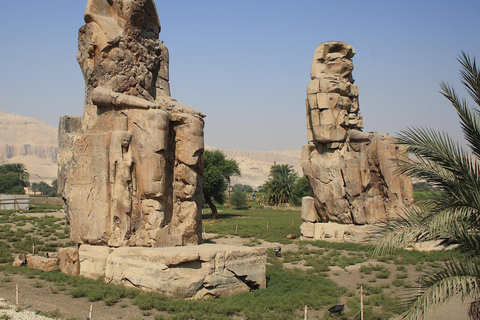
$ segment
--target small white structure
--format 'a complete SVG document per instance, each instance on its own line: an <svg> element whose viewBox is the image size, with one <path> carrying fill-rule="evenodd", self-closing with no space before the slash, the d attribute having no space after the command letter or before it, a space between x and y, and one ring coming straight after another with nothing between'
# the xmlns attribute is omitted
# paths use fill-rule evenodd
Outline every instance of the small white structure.
<svg viewBox="0 0 480 320"><path fill-rule="evenodd" d="M29 195L14 195L0 194L0 210L29 210Z"/></svg>

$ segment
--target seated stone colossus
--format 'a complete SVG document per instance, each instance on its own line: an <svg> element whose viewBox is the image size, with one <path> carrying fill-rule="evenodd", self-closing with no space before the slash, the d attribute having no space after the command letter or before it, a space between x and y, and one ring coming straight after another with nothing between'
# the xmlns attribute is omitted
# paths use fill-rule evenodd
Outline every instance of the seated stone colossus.
<svg viewBox="0 0 480 320"><path fill-rule="evenodd" d="M347 224L373 224L403 214L403 209L413 203L412 183L410 178L396 173L398 166L396 161L404 157L405 153L392 137L374 132L363 132L363 118L359 112L359 90L352 77L353 65L352 58L355 54L354 48L345 42L330 41L318 45L315 51L311 71L311 80L308 84L306 104L308 143L302 150L302 168L313 189L314 213L304 216L305 224L301 226L304 237L313 237L313 224L317 222L333 222Z"/></svg>
<svg viewBox="0 0 480 320"><path fill-rule="evenodd" d="M134 246L158 247L192 245L201 243L201 218L203 154L204 147L203 132L203 114L171 98L169 84L169 55L166 46L159 41L160 25L154 2L150 0L89 0L85 13L85 25L79 30L79 47L77 58L82 70L86 84L84 113L82 117L62 116L59 127L59 172L58 176L59 190L65 202L66 215L70 226L72 240L79 244L106 245L115 247Z"/></svg>

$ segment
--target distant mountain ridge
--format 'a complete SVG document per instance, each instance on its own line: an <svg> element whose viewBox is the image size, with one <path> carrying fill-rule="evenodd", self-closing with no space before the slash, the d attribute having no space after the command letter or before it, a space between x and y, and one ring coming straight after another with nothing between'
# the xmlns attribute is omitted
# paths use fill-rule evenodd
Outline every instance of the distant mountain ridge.
<svg viewBox="0 0 480 320"><path fill-rule="evenodd" d="M9 163L24 163L31 176L31 182L45 181L49 183L57 177L57 170L58 138L57 128L48 125L43 122L33 118L4 112L0 110L0 164ZM243 175L232 179L233 184L243 184L250 185L255 188L261 185L267 180L270 168L273 164L289 164L293 166L295 171L302 175L300 164L301 150L286 150L254 151L230 149L221 149L227 157L237 161ZM207 145L206 150L213 150L218 149Z"/></svg>
<svg viewBox="0 0 480 320"><path fill-rule="evenodd" d="M254 151L230 149L219 149L225 154L227 158L235 159L239 165L242 175L239 177L234 177L232 180L232 185L239 184L249 185L256 188L264 184L268 177L271 166L278 164L287 164L292 165L295 171L301 176L303 176L303 172L301 168L301 150L282 150L260 151ZM206 150L215 150L216 148L206 145Z"/></svg>
<svg viewBox="0 0 480 320"><path fill-rule="evenodd" d="M22 163L26 165L27 169L31 176L30 181L35 182L44 181L48 183L56 179L57 173L58 136L57 129L44 123L36 119L15 114L10 114L0 110L0 164L9 163Z"/></svg>

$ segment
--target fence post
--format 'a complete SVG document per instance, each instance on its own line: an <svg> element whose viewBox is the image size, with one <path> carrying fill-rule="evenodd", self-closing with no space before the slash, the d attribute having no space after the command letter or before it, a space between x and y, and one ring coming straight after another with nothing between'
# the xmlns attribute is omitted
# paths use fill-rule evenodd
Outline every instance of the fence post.
<svg viewBox="0 0 480 320"><path fill-rule="evenodd" d="M15 302L16 300L16 305L20 304L19 303L19 295L18 284L16 284L16 291L15 295L16 299Z"/></svg>
<svg viewBox="0 0 480 320"><path fill-rule="evenodd" d="M360 302L361 306L361 320L365 319L364 318L364 314L363 301L363 286L361 286L360 292L361 298L360 296L361 300Z"/></svg>

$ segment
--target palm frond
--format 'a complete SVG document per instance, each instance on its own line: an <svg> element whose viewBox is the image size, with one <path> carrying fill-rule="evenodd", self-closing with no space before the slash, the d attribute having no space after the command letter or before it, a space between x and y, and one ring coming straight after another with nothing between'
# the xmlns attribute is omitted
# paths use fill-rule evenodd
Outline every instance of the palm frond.
<svg viewBox="0 0 480 320"><path fill-rule="evenodd" d="M461 81L476 104L480 107L480 69L477 67L475 58L471 59L469 55L462 51L461 56L457 59L463 67L460 71L461 77Z"/></svg>
<svg viewBox="0 0 480 320"><path fill-rule="evenodd" d="M441 94L449 100L455 108L460 118L460 121L464 135L473 153L476 157L480 157L480 121L479 117L478 110L472 110L465 99L460 99L457 95L454 89L445 83L441 81ZM478 93L480 96L480 91Z"/></svg>
<svg viewBox="0 0 480 320"><path fill-rule="evenodd" d="M403 315L404 319L413 320L424 319L427 312L446 302L455 295L461 294L463 298L470 296L475 298L480 289L480 277L478 265L478 260L466 259L458 260L454 259L450 262L446 263L446 265L436 272L426 275L422 280L421 286L418 294L405 301L405 305L408 306L408 311Z"/></svg>
<svg viewBox="0 0 480 320"><path fill-rule="evenodd" d="M417 207L405 208L404 215L394 219L378 224L378 228L371 236L372 242L376 243L373 250L373 256L377 256L390 253L396 249L405 247L419 241L426 241L431 239L431 231L428 225L428 221L431 219L431 214Z"/></svg>

